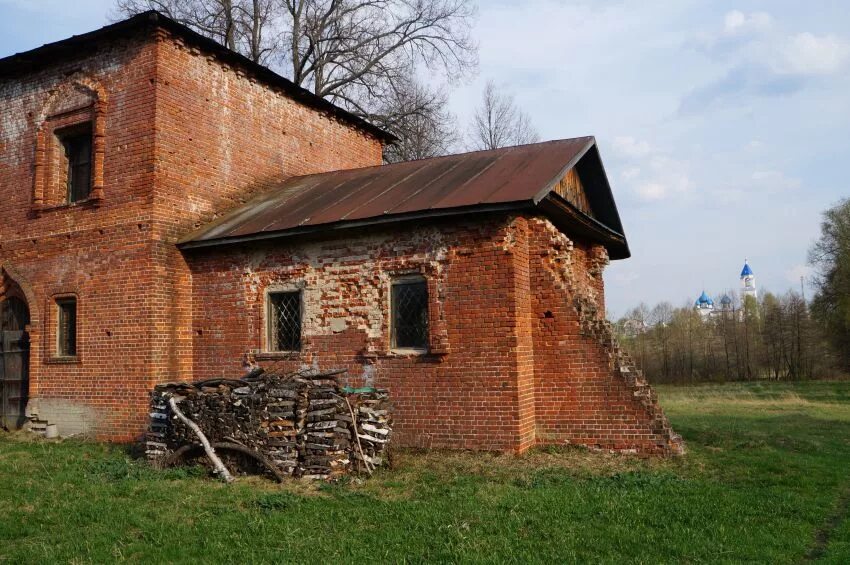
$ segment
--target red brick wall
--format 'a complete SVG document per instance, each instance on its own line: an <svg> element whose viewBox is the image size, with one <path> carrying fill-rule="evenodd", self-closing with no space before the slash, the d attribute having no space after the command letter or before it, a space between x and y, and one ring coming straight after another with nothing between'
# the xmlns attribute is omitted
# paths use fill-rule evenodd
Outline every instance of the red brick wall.
<svg viewBox="0 0 850 565"><path fill-rule="evenodd" d="M148 33L103 45L95 53L56 63L30 74L0 79L0 268L0 276L28 289L32 317L30 386L31 408L42 418L59 424L60 433L92 432L109 439L132 439L144 428L148 390L156 381L191 377L191 282L186 265L173 243L191 228L279 179L308 172L380 163L380 145L376 140L298 104L276 91L164 36ZM66 112L93 101L104 128L95 132L95 145L103 151L103 169L95 173L95 185L103 187L103 199L73 206L60 205L63 188L57 184L40 191L35 178L53 179L51 155L36 149L54 146L51 128L75 119ZM78 298L78 358L55 360L55 296L74 295ZM35 143L39 130L49 143ZM40 193L45 205L34 206Z"/></svg>
<svg viewBox="0 0 850 565"><path fill-rule="evenodd" d="M139 38L129 38L86 58L60 63L31 75L0 81L0 264L7 267L2 275L29 289L31 316L31 342L30 395L44 400L43 404L32 407L62 423L64 433L91 431L96 421L104 431L117 430L116 437L125 437L145 420L137 408L144 402L150 381L147 372L150 352L145 324L150 309L145 297L155 278L146 266L150 264L150 223L152 214L146 202L153 179L153 118L155 50ZM50 113L69 111L82 91L106 104L106 157L103 168L104 198L100 203L53 207L38 212L34 207L35 135ZM76 295L79 311L77 359L55 360L56 295Z"/></svg>
<svg viewBox="0 0 850 565"><path fill-rule="evenodd" d="M571 442L610 448L664 451L671 441L669 428L647 386L633 377L605 327L602 270L608 258L601 247L572 242L542 218L491 216L353 232L326 237L180 253L174 243L194 227L291 175L379 164L382 150L375 139L314 111L162 33L112 42L93 54L0 82L0 288L19 288L31 306L31 409L43 419L59 424L60 433L93 432L103 438L129 440L141 433L147 418L147 393L156 381L236 374L246 352L264 349L264 296L269 287L302 284L306 307L304 351L295 358L276 360L291 366L348 367L352 382L390 388L396 408L397 442L406 445L522 450L536 443ZM94 177L100 199L72 206L58 205L61 186L52 186L51 127L66 126L80 104L94 103L95 143L104 158ZM420 272L429 279L431 353L423 356L391 352L389 344L389 290L393 276ZM55 359L56 296L78 298L78 356L73 359Z"/></svg>
<svg viewBox="0 0 850 565"><path fill-rule="evenodd" d="M304 106L238 70L200 52L179 39L163 33L157 44L156 113L156 155L153 232L155 269L163 275L162 282L149 292L156 305L151 328L153 345L152 376L158 381L178 378L192 379L191 308L192 304L191 277L183 257L173 244L179 237L291 176L381 164L382 145L373 137Z"/></svg>
<svg viewBox="0 0 850 565"><path fill-rule="evenodd" d="M531 441L520 429L519 388L526 397L530 393L528 366L518 369L516 348L530 348L530 327L518 337L517 321L526 318L517 314L517 277L527 279L526 263L518 269L512 249L516 245L507 231L508 220L503 217L477 221L440 223L433 226L351 232L345 237L268 243L188 253L193 275L195 324L194 360L197 378L238 374L244 353L264 348L265 291L283 285L301 285L305 304L303 350L296 358L280 362L292 369L307 366L348 369L352 384L371 384L390 389L395 411L397 441L400 445L513 450ZM424 272L429 284L432 355L396 355L390 351L389 290L393 275Z"/></svg>
<svg viewBox="0 0 850 565"><path fill-rule="evenodd" d="M656 412L635 398L636 385L621 376L609 356L604 336L587 334L575 303L576 298L592 302L594 320L601 320L602 271L608 257L603 248L573 242L541 218L490 216L461 222L440 222L428 227L406 226L313 239L286 240L187 252L193 275L195 376L201 378L238 375L246 353L265 350L266 292L270 289L302 289L304 306L303 347L297 356L257 355L261 363L273 363L292 370L305 367L346 368L352 385L370 384L390 389L396 421L397 445L522 451L538 443L573 443L609 449L663 452L668 437L654 426ZM392 276L412 272L425 273L429 283L432 355L395 355L390 351L389 292Z"/></svg>

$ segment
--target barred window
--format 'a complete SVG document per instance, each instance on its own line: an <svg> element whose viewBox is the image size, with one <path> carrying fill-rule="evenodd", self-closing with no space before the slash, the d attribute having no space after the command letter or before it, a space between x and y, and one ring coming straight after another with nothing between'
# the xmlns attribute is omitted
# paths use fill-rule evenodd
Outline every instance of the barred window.
<svg viewBox="0 0 850 565"><path fill-rule="evenodd" d="M274 292L269 294L268 305L269 335L269 351L297 351L301 349L301 327L302 323L301 302L301 291L292 291L290 292Z"/></svg>
<svg viewBox="0 0 850 565"><path fill-rule="evenodd" d="M392 347L399 348L428 349L429 334L428 317L428 294L426 281L421 277L406 277L393 282L391 296L391 313Z"/></svg>
<svg viewBox="0 0 850 565"><path fill-rule="evenodd" d="M77 305L76 298L61 298L56 301L58 313L57 320L57 356L75 356L77 352Z"/></svg>

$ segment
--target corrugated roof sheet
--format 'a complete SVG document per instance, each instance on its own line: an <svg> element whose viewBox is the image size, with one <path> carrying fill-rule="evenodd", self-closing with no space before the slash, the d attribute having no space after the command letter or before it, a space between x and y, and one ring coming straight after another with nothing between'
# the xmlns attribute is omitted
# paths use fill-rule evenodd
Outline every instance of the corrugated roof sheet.
<svg viewBox="0 0 850 565"><path fill-rule="evenodd" d="M302 232L311 227L375 223L395 218L400 219L467 210L471 211L534 205L549 194L555 183L595 145L594 137L584 137L365 168L332 172L292 178L190 235L181 242L183 247L200 247L218 242L239 241L261 234L283 234L294 231ZM615 233L621 232L618 216L614 226L606 226Z"/></svg>

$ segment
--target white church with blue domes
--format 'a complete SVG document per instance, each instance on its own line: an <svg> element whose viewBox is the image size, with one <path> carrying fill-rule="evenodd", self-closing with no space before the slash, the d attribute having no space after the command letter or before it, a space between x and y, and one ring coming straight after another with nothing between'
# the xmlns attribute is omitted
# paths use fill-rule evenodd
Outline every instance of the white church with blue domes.
<svg viewBox="0 0 850 565"><path fill-rule="evenodd" d="M715 307L715 302L704 290L695 302L694 308L704 319L714 315L719 315L724 313L733 311L733 300L728 294L724 294L720 299L720 303L719 307ZM746 258L744 265L740 275L741 293L742 298L749 296L755 299L757 298L757 292L755 282L755 275Z"/></svg>

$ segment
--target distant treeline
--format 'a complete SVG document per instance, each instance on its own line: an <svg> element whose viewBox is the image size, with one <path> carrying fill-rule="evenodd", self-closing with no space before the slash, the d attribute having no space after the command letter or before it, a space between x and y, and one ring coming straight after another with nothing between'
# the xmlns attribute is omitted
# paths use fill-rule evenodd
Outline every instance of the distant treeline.
<svg viewBox="0 0 850 565"><path fill-rule="evenodd" d="M670 303L661 303L652 308L642 304L631 311L615 324L622 343L641 367L651 383L687 383L705 381L726 381L759 379L792 380L833 377L840 373L840 360L826 336L824 326L812 316L808 304L799 293L790 291L780 296L768 293L758 300L748 297L725 310L704 318L692 307L674 308Z"/></svg>
<svg viewBox="0 0 850 565"><path fill-rule="evenodd" d="M850 373L850 199L844 199L823 213L820 236L810 248L809 263L814 270L811 282L816 292L810 304L796 292L788 292L780 296L767 293L758 300L748 297L728 305L728 309L703 319L693 307L674 308L667 302L651 308L642 304L630 312L615 325L624 344L652 382L681 383L716 380L738 380L761 379L792 380L846 376Z"/></svg>

